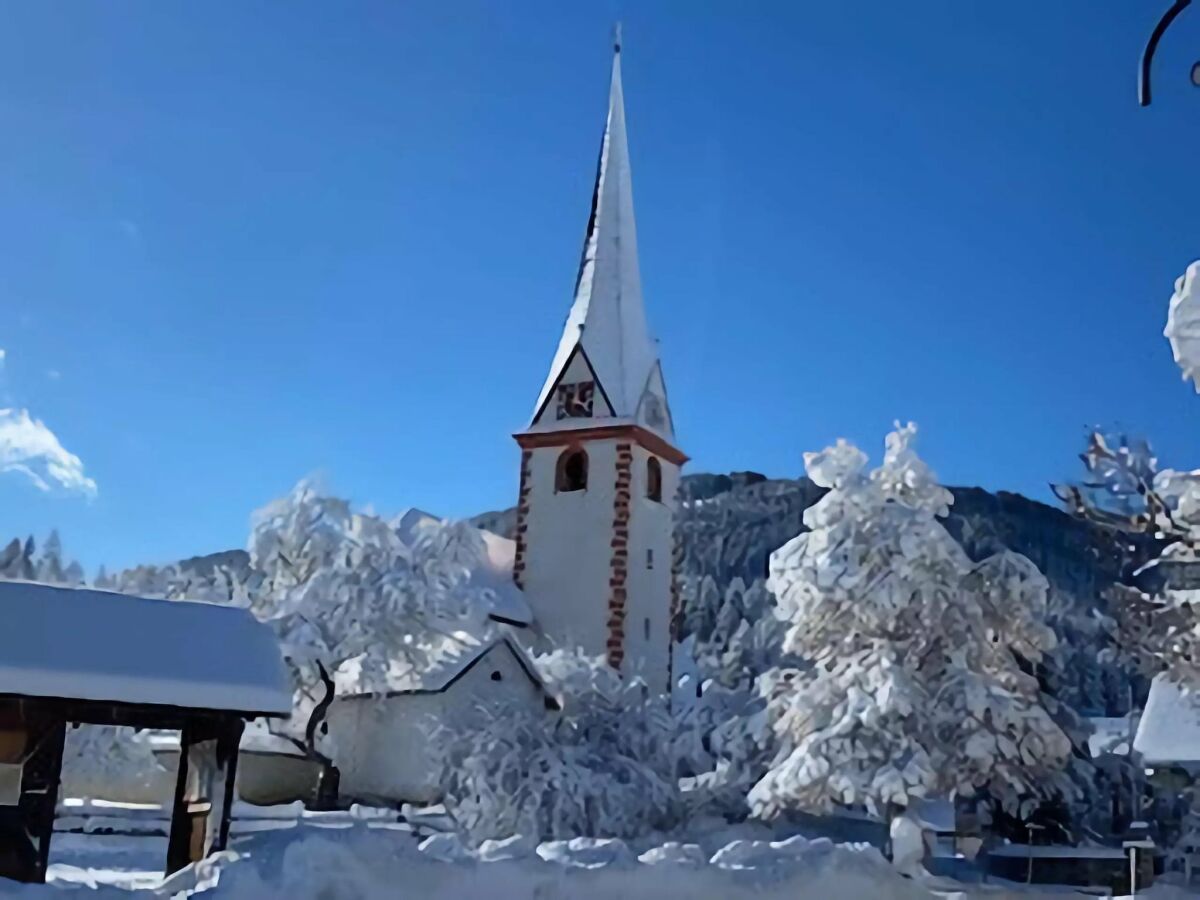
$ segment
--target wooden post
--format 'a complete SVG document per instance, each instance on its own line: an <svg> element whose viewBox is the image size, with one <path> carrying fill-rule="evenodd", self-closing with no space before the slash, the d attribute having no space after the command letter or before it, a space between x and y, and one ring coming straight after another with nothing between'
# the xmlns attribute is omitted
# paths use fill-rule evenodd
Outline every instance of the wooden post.
<svg viewBox="0 0 1200 900"><path fill-rule="evenodd" d="M220 731L214 722L186 723L181 732L179 761L168 845L167 875L202 859L210 852L217 834L217 827L211 815L217 771L217 748Z"/></svg>
<svg viewBox="0 0 1200 900"><path fill-rule="evenodd" d="M66 724L49 708L27 708L21 700L0 707L0 759L5 765L6 788L0 807L0 876L31 883L45 883L61 769Z"/></svg>
<svg viewBox="0 0 1200 900"><path fill-rule="evenodd" d="M35 811L31 818L37 830L33 832L38 842L37 883L44 883L46 874L61 777L66 725L65 721L58 720L45 724L40 745L25 765L25 774L21 800L23 806L28 799Z"/></svg>
<svg viewBox="0 0 1200 900"><path fill-rule="evenodd" d="M217 837L212 849L217 850L227 849L228 844L233 807L236 796L236 778L239 746L244 727L243 721L239 718L231 718L222 728L217 747L217 761L221 769L222 784L219 792L221 801L218 818L219 825Z"/></svg>

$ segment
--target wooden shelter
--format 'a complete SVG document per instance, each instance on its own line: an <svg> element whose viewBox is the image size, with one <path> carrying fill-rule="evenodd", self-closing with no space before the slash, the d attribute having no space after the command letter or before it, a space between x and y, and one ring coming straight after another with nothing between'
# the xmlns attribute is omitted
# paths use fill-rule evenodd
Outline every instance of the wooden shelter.
<svg viewBox="0 0 1200 900"><path fill-rule="evenodd" d="M0 582L0 614L9 626L0 631L0 876L31 882L44 882L60 781L66 727L74 723L180 730L181 744L166 864L168 874L225 846L229 833L239 741L245 721L261 717L287 717L291 711L292 691L273 633L246 610L204 603L153 600L101 591L55 587L25 582Z"/></svg>

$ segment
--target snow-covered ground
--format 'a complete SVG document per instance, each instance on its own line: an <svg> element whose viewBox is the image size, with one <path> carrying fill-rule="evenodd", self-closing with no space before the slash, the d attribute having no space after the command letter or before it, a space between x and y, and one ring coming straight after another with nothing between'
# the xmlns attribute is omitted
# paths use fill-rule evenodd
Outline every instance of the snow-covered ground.
<svg viewBox="0 0 1200 900"><path fill-rule="evenodd" d="M919 882L901 876L871 847L796 836L776 841L762 828L710 829L690 843L662 840L633 845L619 841L586 839L538 844L516 838L467 849L453 834L430 831L439 825L436 815L402 822L394 811L355 807L344 813L304 813L296 806L262 809L239 808L231 848L164 881L160 869L166 853L166 837L152 833L161 811L75 804L62 826L93 833L55 833L47 886L32 886L0 881L0 897L49 897L68 890L84 898L197 897L231 900L377 900L398 897L510 900L571 897L581 900L649 900L672 896L706 900L833 898L840 900L917 900L936 897L956 898L1057 897L1088 896L1068 890L1026 890L1019 886L961 886L937 878ZM1158 887L1147 896L1168 900L1186 895ZM127 834L95 833L123 829Z"/></svg>

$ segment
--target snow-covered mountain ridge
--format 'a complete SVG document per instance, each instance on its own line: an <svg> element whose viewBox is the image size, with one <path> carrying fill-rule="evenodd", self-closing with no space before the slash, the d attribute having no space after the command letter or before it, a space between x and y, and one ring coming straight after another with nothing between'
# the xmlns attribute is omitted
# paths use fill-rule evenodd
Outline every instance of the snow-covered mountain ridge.
<svg viewBox="0 0 1200 900"><path fill-rule="evenodd" d="M1104 607L1099 594L1113 582L1119 566L1110 551L1111 537L1093 526L1049 505L1006 491L993 493L977 487L950 488L955 500L945 526L973 559L979 560L1005 548L1024 554L1039 567L1051 585L1052 624L1069 649L1063 668L1074 683L1060 685L1060 695L1084 712L1120 714L1127 703L1125 683L1095 658L1108 640L1092 613ZM769 479L753 471L727 474L693 474L682 477L679 527L683 555L682 572L686 579L711 576L722 590L736 577L748 584L764 577L770 553L805 529L803 513L825 493L808 479ZM515 508L476 515L472 524L506 536L515 534Z"/></svg>

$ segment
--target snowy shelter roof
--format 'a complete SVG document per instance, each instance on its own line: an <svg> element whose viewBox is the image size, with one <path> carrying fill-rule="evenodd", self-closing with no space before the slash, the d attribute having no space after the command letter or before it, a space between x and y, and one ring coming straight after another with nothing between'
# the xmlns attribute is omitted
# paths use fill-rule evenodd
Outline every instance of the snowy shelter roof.
<svg viewBox="0 0 1200 900"><path fill-rule="evenodd" d="M555 388L579 351L594 373L611 417L636 419L669 440L674 438L656 344L650 336L644 308L638 258L631 171L623 96L619 43L614 54L606 125L602 140L591 209L572 304L555 354L535 408L532 424L536 425ZM648 393L658 394L655 413L645 403Z"/></svg>
<svg viewBox="0 0 1200 900"><path fill-rule="evenodd" d="M197 602L156 600L96 590L59 587L27 582L0 582L0 613L10 625L0 633L0 694L164 706L278 716L291 714L292 689L273 633L244 609Z"/></svg>
<svg viewBox="0 0 1200 900"><path fill-rule="evenodd" d="M1159 675L1152 682L1146 705L1138 725L1134 741L1134 749L1147 765L1192 764L1200 763L1200 691L1194 690L1187 691L1180 685L1167 679L1164 675Z"/></svg>

